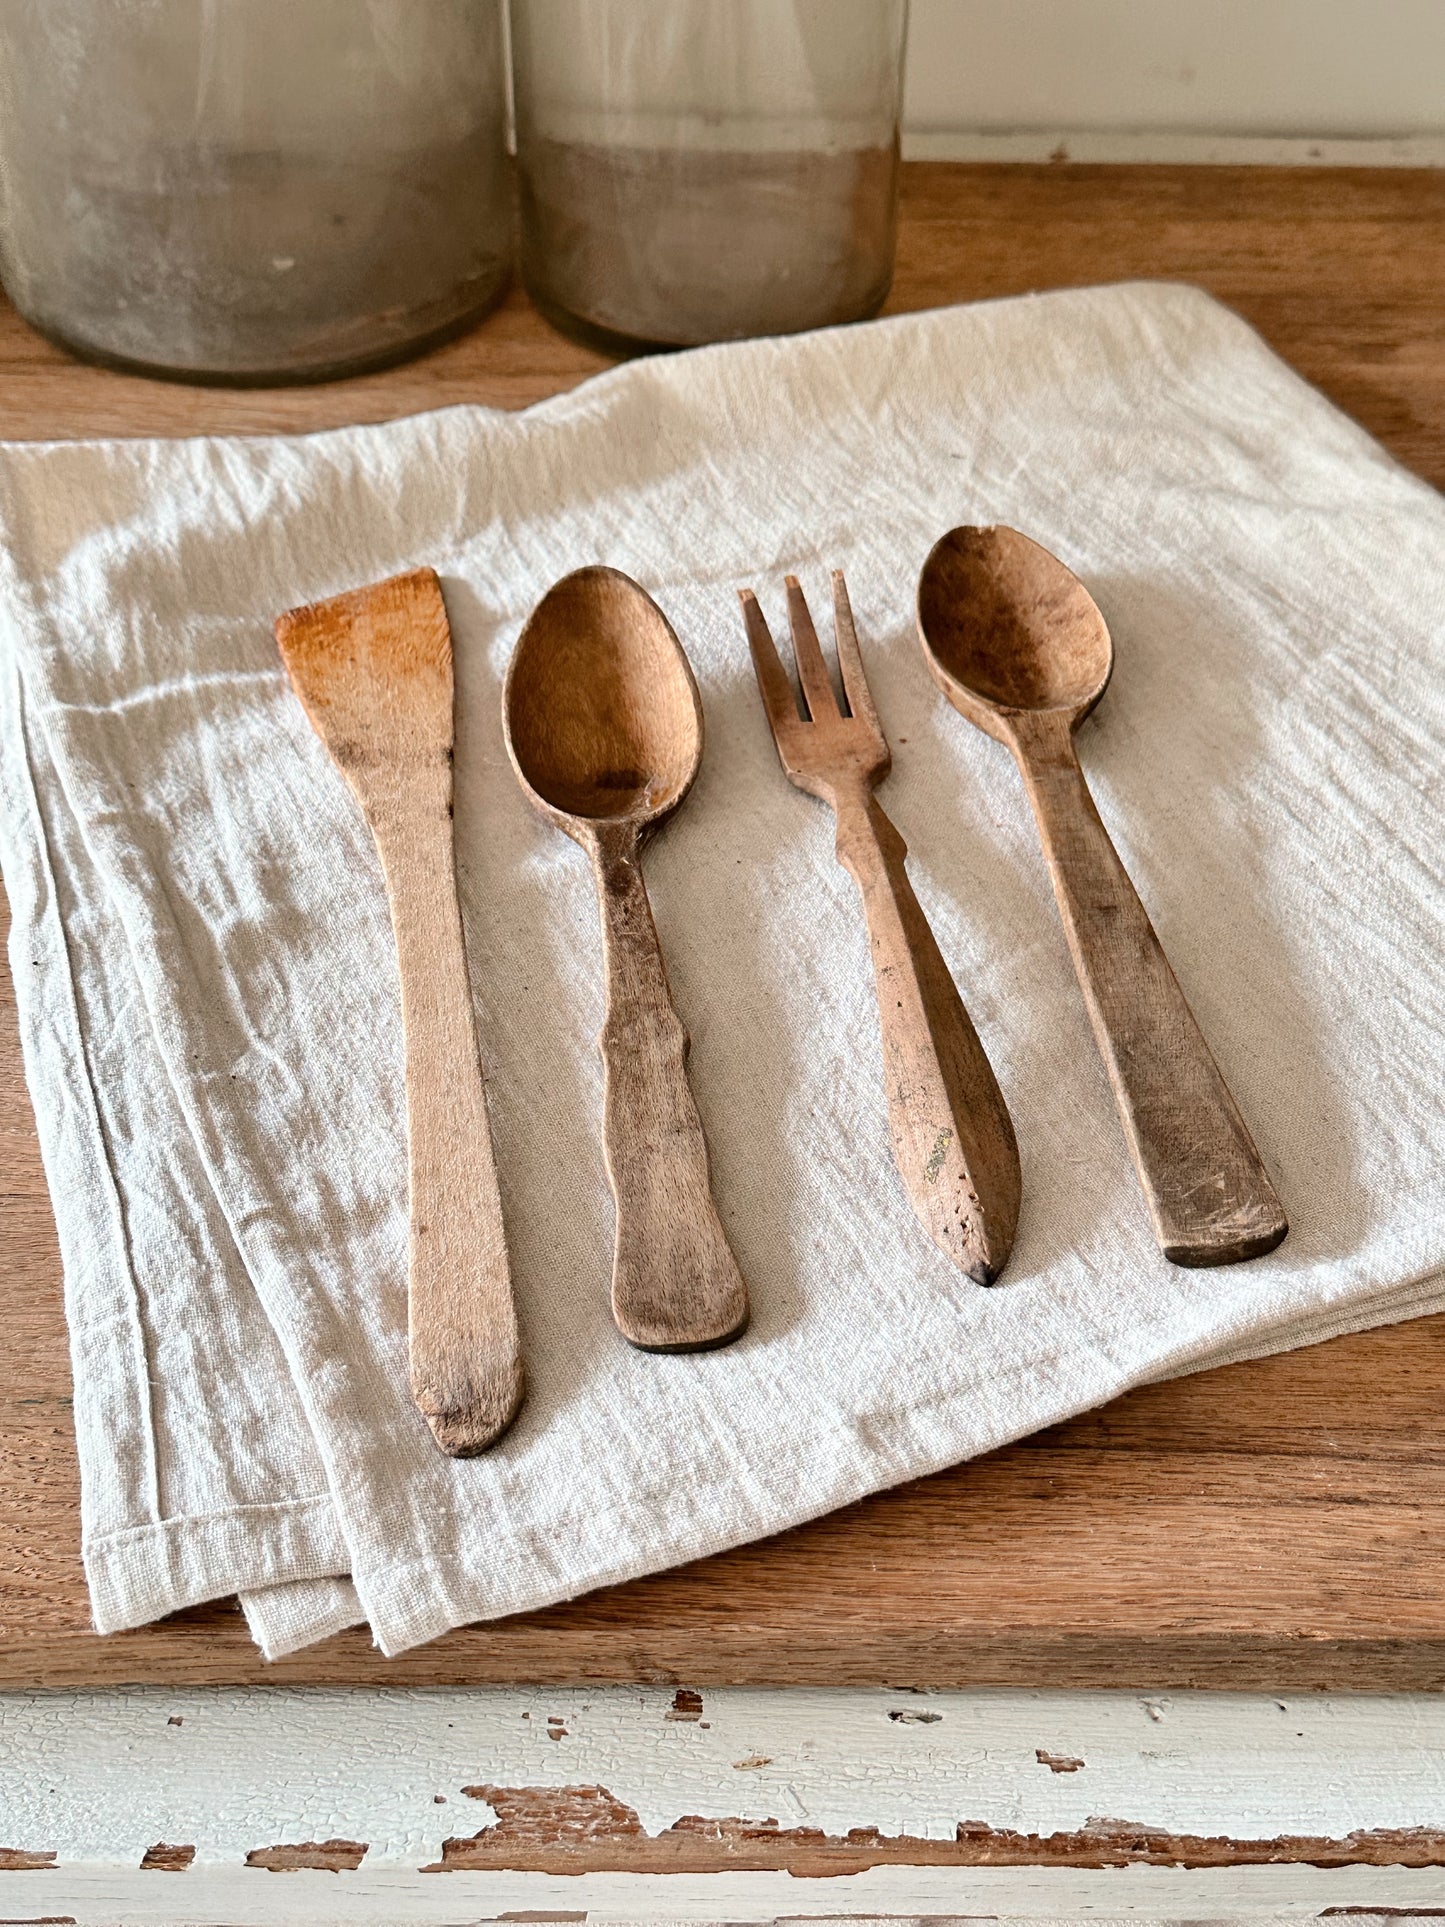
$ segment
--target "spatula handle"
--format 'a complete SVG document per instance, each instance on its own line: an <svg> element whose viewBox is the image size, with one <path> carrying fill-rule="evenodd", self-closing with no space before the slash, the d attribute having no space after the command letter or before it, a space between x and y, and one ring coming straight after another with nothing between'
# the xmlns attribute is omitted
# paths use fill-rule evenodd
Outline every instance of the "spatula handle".
<svg viewBox="0 0 1445 1927"><path fill-rule="evenodd" d="M878 1001L888 1116L895 1161L916 1215L936 1245L979 1285L993 1283L1010 1255L1019 1215L1021 1186L1019 1156L1012 1125L994 1074L906 872L906 843L870 792L838 798L838 855L860 886L868 925Z"/></svg>
<svg viewBox="0 0 1445 1927"><path fill-rule="evenodd" d="M405 1042L410 1219L409 1354L412 1394L443 1451L455 1457L476 1456L508 1427L521 1401L523 1386L520 1346L456 889L448 769L412 777L393 812L374 796L367 809L383 860L397 943Z"/></svg>
<svg viewBox="0 0 1445 1927"><path fill-rule="evenodd" d="M604 1143L616 1217L612 1304L615 1323L630 1343L649 1351L687 1351L714 1348L739 1335L748 1321L747 1291L712 1198L706 1140L686 1075L687 1033L676 1015L638 859L636 831L602 831L592 849L600 902L606 967L607 1011L599 1042L605 1069Z"/></svg>
<svg viewBox="0 0 1445 1927"><path fill-rule="evenodd" d="M1262 1255L1283 1240L1289 1225L1262 1161L1099 815L1079 766L1066 715L1046 713L1019 720L1013 745L1032 801L1069 947L1161 1249L1172 1262L1188 1266L1222 1265Z"/></svg>

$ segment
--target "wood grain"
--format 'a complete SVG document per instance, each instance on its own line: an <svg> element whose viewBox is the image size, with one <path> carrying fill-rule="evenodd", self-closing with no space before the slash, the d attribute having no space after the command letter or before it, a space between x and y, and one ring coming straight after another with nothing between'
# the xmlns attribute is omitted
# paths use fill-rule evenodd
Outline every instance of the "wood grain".
<svg viewBox="0 0 1445 1927"><path fill-rule="evenodd" d="M836 648L848 714L842 714L802 590L795 576L786 578L790 625L806 716L801 715L760 606L750 590L741 599L758 685L784 771L795 785L827 804L835 812L837 857L858 883L868 925L877 996L887 1109L894 1162L915 1213L936 1246L978 1284L989 1285L1000 1275L1012 1249L1021 1203L1021 1164L1012 1123L989 1061L908 879L905 842L876 800L874 788L891 770L891 755L867 683L844 577L833 573Z"/></svg>
<svg viewBox="0 0 1445 1927"><path fill-rule="evenodd" d="M127 1681L445 1684L513 1680L758 1682L1363 1689L1445 1689L1445 1438L1438 1415L1445 1376L1445 1315L1149 1389L988 1458L865 1502L778 1539L531 1616L460 1633L389 1662L357 1630L271 1667L260 1662L235 1606L221 1603L130 1635L92 1636L78 1558L78 1496L56 1243L22 1077L9 975L0 987L0 1255L11 1353L0 1386L0 1683L69 1686ZM1445 177L1433 171L906 166L894 310L1135 276L1194 280L1231 303L1297 368L1428 480L1445 482ZM515 407L567 387L605 363L547 330L515 293L476 333L407 368L322 389L242 393L185 390L75 366L0 306L0 434L29 437L311 429L466 400Z"/></svg>
<svg viewBox="0 0 1445 1927"><path fill-rule="evenodd" d="M739 1336L749 1320L748 1293L713 1200L706 1138L685 1071L689 1039L675 1010L640 863L641 847L686 800L704 751L701 698L685 654L663 612L635 582L615 569L594 565L566 576L544 596L521 633L510 664L502 702L508 752L524 792L537 810L583 848L591 861L601 909L607 1009L599 1041L605 1072L603 1149L616 1213L611 1305L617 1327L630 1342L648 1351L689 1352L716 1348Z"/></svg>
<svg viewBox="0 0 1445 1927"><path fill-rule="evenodd" d="M361 804L381 858L396 941L404 1033L410 1228L408 1277L409 1369L413 1395L441 1449L452 1457L476 1457L506 1431L522 1402L523 1378L518 1330L456 888L453 829L453 668L450 630L438 577L425 568L278 617L275 627L280 654L307 715Z"/></svg>
<svg viewBox="0 0 1445 1927"><path fill-rule="evenodd" d="M942 536L925 562L918 588L918 623L925 661L947 700L971 723L1009 748L1018 764L1033 809L1072 959L1159 1244L1167 1259L1184 1266L1224 1265L1263 1255L1281 1243L1289 1226L1265 1167L1095 806L1074 750L1073 733L1102 697L1113 670L1113 647L1104 619L1083 583L1048 551L1015 529L964 527Z"/></svg>

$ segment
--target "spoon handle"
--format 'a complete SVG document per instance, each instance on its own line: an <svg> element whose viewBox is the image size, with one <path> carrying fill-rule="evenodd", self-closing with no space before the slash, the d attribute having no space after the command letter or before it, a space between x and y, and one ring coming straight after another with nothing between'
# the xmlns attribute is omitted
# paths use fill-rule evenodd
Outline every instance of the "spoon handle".
<svg viewBox="0 0 1445 1927"><path fill-rule="evenodd" d="M1262 1161L1095 807L1076 756L1067 715L1014 716L1013 744L1031 799L1073 961L1160 1245L1169 1260L1184 1266L1214 1266L1250 1259L1276 1247L1289 1225Z"/></svg>
<svg viewBox="0 0 1445 1927"><path fill-rule="evenodd" d="M1013 1127L994 1073L907 875L905 841L871 793L838 797L838 857L859 885L868 924L879 1011L885 1089L895 1162L915 1213L937 1247L978 1284L992 1284L1010 1256L1020 1210L1021 1182L1019 1156Z"/></svg>
<svg viewBox="0 0 1445 1927"><path fill-rule="evenodd" d="M418 773L394 793L369 797L366 809L383 862L397 947L404 1032L410 1215L409 1364L413 1396L442 1450L454 1457L475 1457L507 1429L521 1402L523 1379L518 1331L456 889L450 814L450 766Z"/></svg>
<svg viewBox="0 0 1445 1927"><path fill-rule="evenodd" d="M689 1038L675 1011L640 866L636 827L621 825L598 830L592 849L601 910L608 1005L599 1043L605 1066L604 1146L616 1217L612 1304L615 1323L628 1341L645 1350L680 1352L715 1348L740 1335L748 1320L748 1293L711 1196L707 1142L685 1072Z"/></svg>

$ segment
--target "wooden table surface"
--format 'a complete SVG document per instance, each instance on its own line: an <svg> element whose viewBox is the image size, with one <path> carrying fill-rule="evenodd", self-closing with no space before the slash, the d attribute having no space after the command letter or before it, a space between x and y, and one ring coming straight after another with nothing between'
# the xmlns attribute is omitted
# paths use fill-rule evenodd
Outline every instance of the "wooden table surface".
<svg viewBox="0 0 1445 1927"><path fill-rule="evenodd" d="M1445 1679L1445 1316L1147 1390L989 1458L884 1495L780 1538L541 1613L462 1632L388 1662L356 1631L268 1668L257 1659L234 1604L220 1604L105 1641L90 1634L78 1550L78 1500L57 1250L22 1073L8 976L0 1025L0 1250L10 1364L0 1383L0 1684L66 1686L112 1682L651 1681L855 1684L1440 1688ZM1424 477L1445 484L1445 172L918 165L907 168L894 310L1137 276L1196 281L1236 307L1296 367ZM318 428L466 400L516 407L571 385L604 364L551 332L516 293L478 331L392 373L311 390L210 392L125 378L73 364L0 307L0 435L28 438Z"/></svg>

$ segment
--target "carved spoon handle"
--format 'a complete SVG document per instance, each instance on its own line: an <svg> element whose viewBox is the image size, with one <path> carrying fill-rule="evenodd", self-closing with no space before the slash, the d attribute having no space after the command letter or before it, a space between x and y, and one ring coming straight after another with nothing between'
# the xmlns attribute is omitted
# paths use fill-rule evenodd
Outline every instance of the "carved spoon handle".
<svg viewBox="0 0 1445 1927"><path fill-rule="evenodd" d="M687 1035L675 1012L637 855L637 831L630 825L598 827L591 847L600 903L606 964L607 1012L599 1042L605 1065L604 1140L617 1221L611 1304L622 1334L641 1349L689 1352L719 1346L740 1334L748 1319L748 1293L712 1200L706 1139L686 1075Z"/></svg>
<svg viewBox="0 0 1445 1927"><path fill-rule="evenodd" d="M1161 1248L1172 1263L1210 1267L1248 1259L1272 1250L1286 1234L1289 1225L1266 1170L1094 804L1076 757L1067 716L1046 712L1016 719L1013 745L1032 801L1073 961Z"/></svg>

